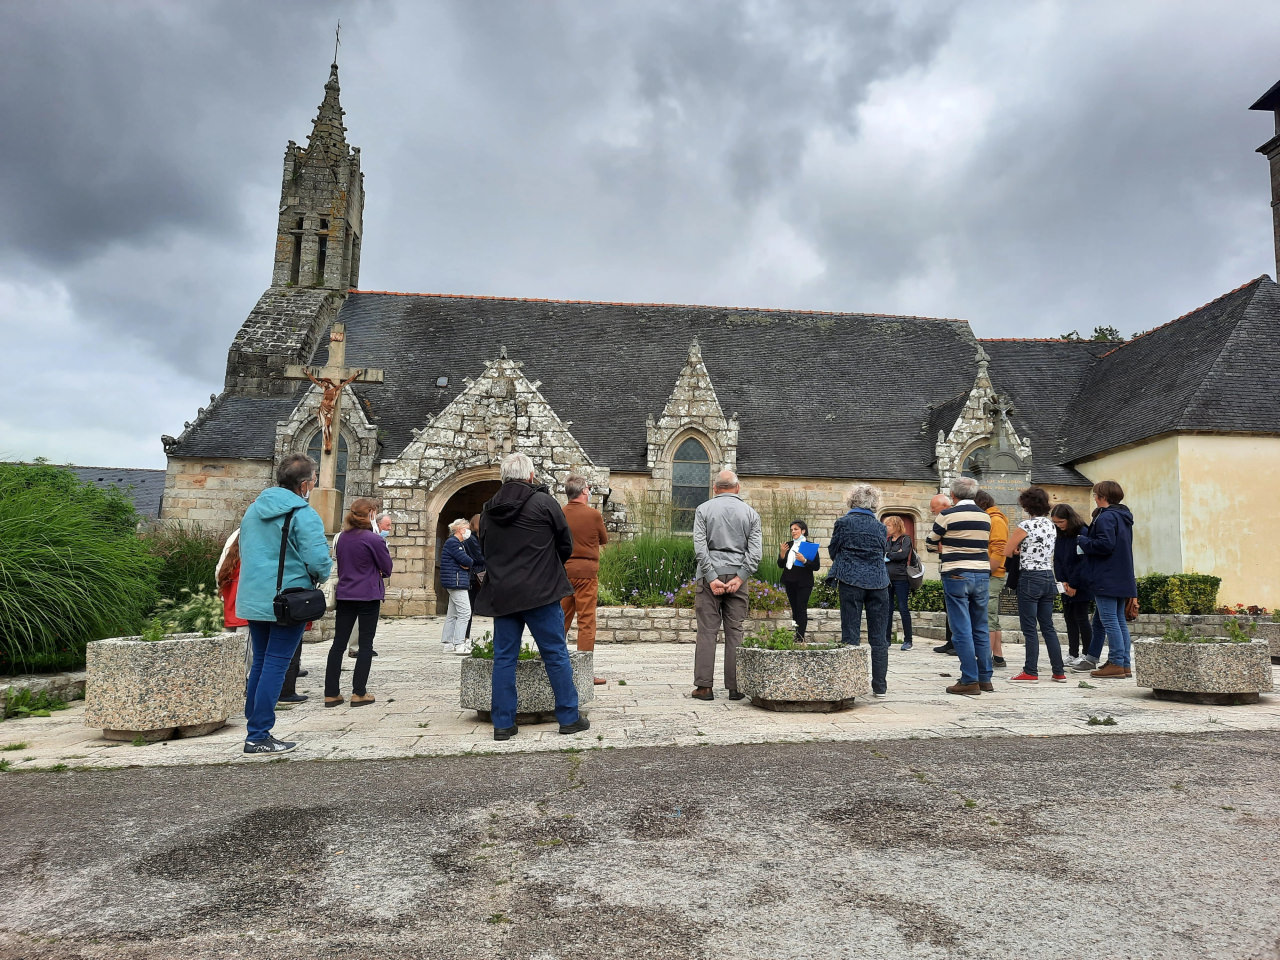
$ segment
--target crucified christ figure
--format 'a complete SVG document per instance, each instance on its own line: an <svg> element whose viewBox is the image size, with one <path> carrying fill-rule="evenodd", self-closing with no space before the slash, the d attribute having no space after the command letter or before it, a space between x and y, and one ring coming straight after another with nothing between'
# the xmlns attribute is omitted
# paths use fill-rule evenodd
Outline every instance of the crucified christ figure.
<svg viewBox="0 0 1280 960"><path fill-rule="evenodd" d="M307 376L313 383L322 388L323 392L318 412L318 416L322 426L323 440L323 448L326 453L332 453L332 422L338 398L342 389L359 378L362 372L358 372L345 381L337 382L328 378L317 378L307 370Z"/></svg>

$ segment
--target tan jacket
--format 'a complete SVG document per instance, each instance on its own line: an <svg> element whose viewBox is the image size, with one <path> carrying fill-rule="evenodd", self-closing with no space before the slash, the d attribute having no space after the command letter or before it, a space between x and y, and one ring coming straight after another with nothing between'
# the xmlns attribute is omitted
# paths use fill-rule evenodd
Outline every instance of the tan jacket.
<svg viewBox="0 0 1280 960"><path fill-rule="evenodd" d="M586 504L571 501L563 509L573 540L573 553L565 565L566 574L571 579L594 579L598 574L600 547L608 542L608 535L600 512Z"/></svg>
<svg viewBox="0 0 1280 960"><path fill-rule="evenodd" d="M1008 536L1008 520L998 506L994 506L985 510L990 517L991 523L990 537L988 550L991 560L998 563L991 569L991 576L1000 577L1005 576L1005 560L1004 551Z"/></svg>

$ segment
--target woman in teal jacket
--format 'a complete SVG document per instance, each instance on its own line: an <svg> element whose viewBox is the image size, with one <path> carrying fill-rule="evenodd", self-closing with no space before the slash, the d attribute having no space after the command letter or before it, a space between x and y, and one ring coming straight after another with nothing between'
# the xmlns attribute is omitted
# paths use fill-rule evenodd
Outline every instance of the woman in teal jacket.
<svg viewBox="0 0 1280 960"><path fill-rule="evenodd" d="M270 735L275 721L275 706L281 692L289 663L300 642L305 624L283 626L276 623L273 601L278 591L293 587L308 588L328 578L332 564L321 518L305 501L316 481L314 461L303 455L287 456L276 472L277 486L265 490L247 510L240 529L241 570L236 605L237 616L248 621L254 657L246 689L247 734L244 752L250 754L271 754L291 751L297 744L278 740ZM292 516L285 552L283 578L277 587L283 528L288 516Z"/></svg>

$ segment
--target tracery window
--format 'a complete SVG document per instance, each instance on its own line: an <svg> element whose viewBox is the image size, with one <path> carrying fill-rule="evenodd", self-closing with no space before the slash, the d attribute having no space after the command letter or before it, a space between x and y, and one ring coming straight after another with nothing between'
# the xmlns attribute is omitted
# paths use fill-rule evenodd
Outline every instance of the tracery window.
<svg viewBox="0 0 1280 960"><path fill-rule="evenodd" d="M680 444L673 457L672 481L672 531L677 532L693 532L694 512L699 505L709 499L710 485L710 461L706 448L695 438L689 437Z"/></svg>
<svg viewBox="0 0 1280 960"><path fill-rule="evenodd" d="M339 430L337 446L337 456L335 488L345 496L345 487L348 453L345 439ZM308 444L306 454L317 463L317 470L320 460L323 431L317 431L313 436Z"/></svg>

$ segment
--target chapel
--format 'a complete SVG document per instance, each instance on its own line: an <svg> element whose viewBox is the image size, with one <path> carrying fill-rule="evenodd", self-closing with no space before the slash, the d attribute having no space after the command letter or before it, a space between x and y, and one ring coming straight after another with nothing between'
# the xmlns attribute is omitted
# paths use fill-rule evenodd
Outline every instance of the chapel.
<svg viewBox="0 0 1280 960"><path fill-rule="evenodd" d="M1212 572L1224 578L1219 601L1280 605L1280 551L1256 547L1280 542L1280 519L1270 490L1280 471L1280 288L1267 274L1126 343L978 337L966 321L925 317L668 304L589 302L362 290L359 283L364 196L360 149L347 143L336 63L306 145L286 146L271 282L229 345L224 383L176 436L162 436L167 462L161 517L229 529L272 477L280 458L299 451L320 459L322 387L297 372L326 366L338 341L347 365L381 371L381 382L358 379L344 388L334 433L338 498L376 497L394 514L390 546L397 566L383 610L389 615L434 613L443 606L436 558L451 519L472 516L499 486L498 462L511 450L526 452L557 495L571 472L589 476L608 525L622 535L656 527L684 533L721 467L738 471L746 498L763 511L801 510L818 540L826 539L851 482L872 481L884 491L883 515L899 514L920 538L929 526L929 498L961 472L976 477L1017 520L1016 492L1034 482L1088 515L1090 485L1100 479L1118 479L1134 514L1138 573ZM1279 83L1252 107L1276 113L1276 135L1259 149L1270 161L1280 273L1280 87ZM814 371L812 391L796 396L795 370ZM1090 323L1131 327L1122 316L1099 316Z"/></svg>

